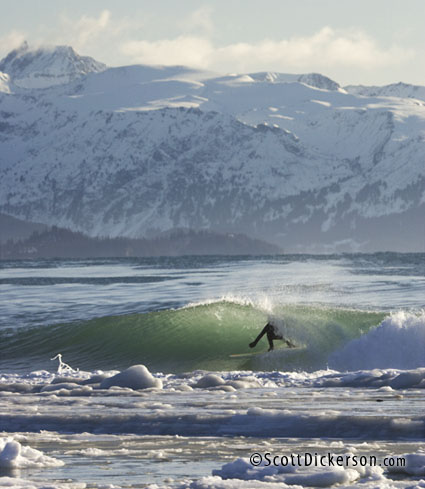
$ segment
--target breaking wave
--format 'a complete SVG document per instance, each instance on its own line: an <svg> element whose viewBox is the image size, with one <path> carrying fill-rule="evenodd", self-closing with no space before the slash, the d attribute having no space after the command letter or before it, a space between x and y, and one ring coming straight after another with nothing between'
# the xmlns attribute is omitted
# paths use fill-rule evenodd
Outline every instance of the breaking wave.
<svg viewBox="0 0 425 489"><path fill-rule="evenodd" d="M0 333L0 368L5 369L11 366L28 365L29 361L37 368L52 369L50 358L60 352L73 366L86 369L105 369L122 368L140 362L154 371L179 372L199 369L212 370L257 370L312 371L330 366L342 370L365 368L413 368L425 365L424 345L425 325L424 314L413 314L402 312L389 316L385 313L346 309L304 306L283 306L273 312L284 336L301 347L296 349L279 348L267 354L267 342L264 337L255 350L259 355L231 358L231 354L252 353L248 346L268 319L264 310L248 303L224 300L184 307L180 309L119 316L111 316L84 321Z"/></svg>

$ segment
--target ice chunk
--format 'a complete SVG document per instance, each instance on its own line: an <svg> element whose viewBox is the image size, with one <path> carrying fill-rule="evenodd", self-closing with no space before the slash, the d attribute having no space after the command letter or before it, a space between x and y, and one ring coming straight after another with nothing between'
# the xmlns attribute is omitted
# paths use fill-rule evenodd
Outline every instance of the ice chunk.
<svg viewBox="0 0 425 489"><path fill-rule="evenodd" d="M193 387L202 388L206 388L219 386L224 384L225 382L222 377L219 376L215 374L208 374L199 379L197 383L193 385Z"/></svg>
<svg viewBox="0 0 425 489"><path fill-rule="evenodd" d="M425 453L411 453L409 454L405 454L402 456L395 457L391 457L391 460L394 465L393 467L388 467L388 471L394 473L403 473L415 476L425 476ZM405 461L405 466L398 466L397 458L403 458Z"/></svg>
<svg viewBox="0 0 425 489"><path fill-rule="evenodd" d="M340 468L329 469L324 471L315 471L314 473L304 474L296 474L286 477L284 482L291 485L298 484L303 486L328 487L337 484L348 483L352 482L359 478L359 474L356 470Z"/></svg>
<svg viewBox="0 0 425 489"><path fill-rule="evenodd" d="M162 381L154 377L144 365L135 365L111 377L104 379L99 386L103 389L107 389L113 386L124 387L134 389L157 388L162 388Z"/></svg>
<svg viewBox="0 0 425 489"><path fill-rule="evenodd" d="M61 461L48 456L38 450L28 447L23 446L18 442L9 438L7 439L0 439L0 467L9 469L29 467L37 467L60 466L65 464Z"/></svg>
<svg viewBox="0 0 425 489"><path fill-rule="evenodd" d="M410 388L420 384L423 379L425 379L425 368L421 368L423 369L418 369L414 371L405 372L401 373L397 376L391 381L390 386L395 389L401 389Z"/></svg>

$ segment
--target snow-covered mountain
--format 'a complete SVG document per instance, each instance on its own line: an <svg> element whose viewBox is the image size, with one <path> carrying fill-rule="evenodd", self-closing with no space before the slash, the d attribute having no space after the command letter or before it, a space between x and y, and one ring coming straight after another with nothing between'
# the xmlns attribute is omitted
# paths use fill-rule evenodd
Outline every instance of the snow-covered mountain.
<svg viewBox="0 0 425 489"><path fill-rule="evenodd" d="M386 97L409 98L425 101L425 86L412 85L401 82L383 86L354 86L352 85L344 87L346 91L353 94L369 97Z"/></svg>
<svg viewBox="0 0 425 489"><path fill-rule="evenodd" d="M46 48L42 49L31 50L25 41L20 47L14 50L0 62L0 71L8 74L16 86L24 88L45 88L57 85L68 83L92 72L100 72L107 68L105 64L97 62L92 58L79 56L71 47L65 46L58 46L50 49Z"/></svg>
<svg viewBox="0 0 425 489"><path fill-rule="evenodd" d="M33 61L20 68L12 62L18 56L13 52L0 62L0 70L8 74L7 90L0 90L0 211L16 217L104 236L150 237L173 228L209 229L220 232L240 232L276 243L288 250L304 251L361 250L425 250L425 103L408 95L368 94L352 87L343 89L335 82L319 74L295 75L264 73L219 76L182 67L131 66L107 69L93 60L68 82L40 90L18 80L44 79L42 63L35 62L55 53L54 61L45 68L65 66L70 52L79 57L71 48L32 51L26 46L25 51ZM56 80L65 79L69 71L56 69Z"/></svg>
<svg viewBox="0 0 425 489"><path fill-rule="evenodd" d="M305 84L315 88L324 89L334 91L340 90L340 85L334 81L327 77L317 73L312 73L299 75L270 72L261 72L257 73L252 73L245 76L246 81L260 81L274 83L291 83L297 82Z"/></svg>

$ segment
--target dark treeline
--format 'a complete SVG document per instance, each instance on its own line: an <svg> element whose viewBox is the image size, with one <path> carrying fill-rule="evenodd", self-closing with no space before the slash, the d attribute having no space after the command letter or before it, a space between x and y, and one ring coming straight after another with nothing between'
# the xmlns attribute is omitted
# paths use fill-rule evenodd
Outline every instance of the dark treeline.
<svg viewBox="0 0 425 489"><path fill-rule="evenodd" d="M136 257L159 256L204 255L247 255L276 254L282 252L278 247L260 240L252 239L242 234L224 234L208 231L177 230L152 239L108 238L90 237L82 233L60 228L54 226L48 230L33 232L29 238L18 241L10 240L0 245L0 259L57 258Z"/></svg>

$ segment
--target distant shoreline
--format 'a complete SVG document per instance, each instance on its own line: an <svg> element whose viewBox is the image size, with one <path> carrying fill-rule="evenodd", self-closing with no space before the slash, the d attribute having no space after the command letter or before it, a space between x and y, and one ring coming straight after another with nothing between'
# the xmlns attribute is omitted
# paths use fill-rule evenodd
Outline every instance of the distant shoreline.
<svg viewBox="0 0 425 489"><path fill-rule="evenodd" d="M174 230L151 239L135 239L120 237L113 238L105 237L91 237L81 233L54 226L41 231L35 231L27 238L16 240L9 239L6 243L0 243L0 260L21 259L88 258L181 256L186 255L272 255L281 254L282 250L277 246L257 239L253 239L243 234L219 233L206 230Z"/></svg>

